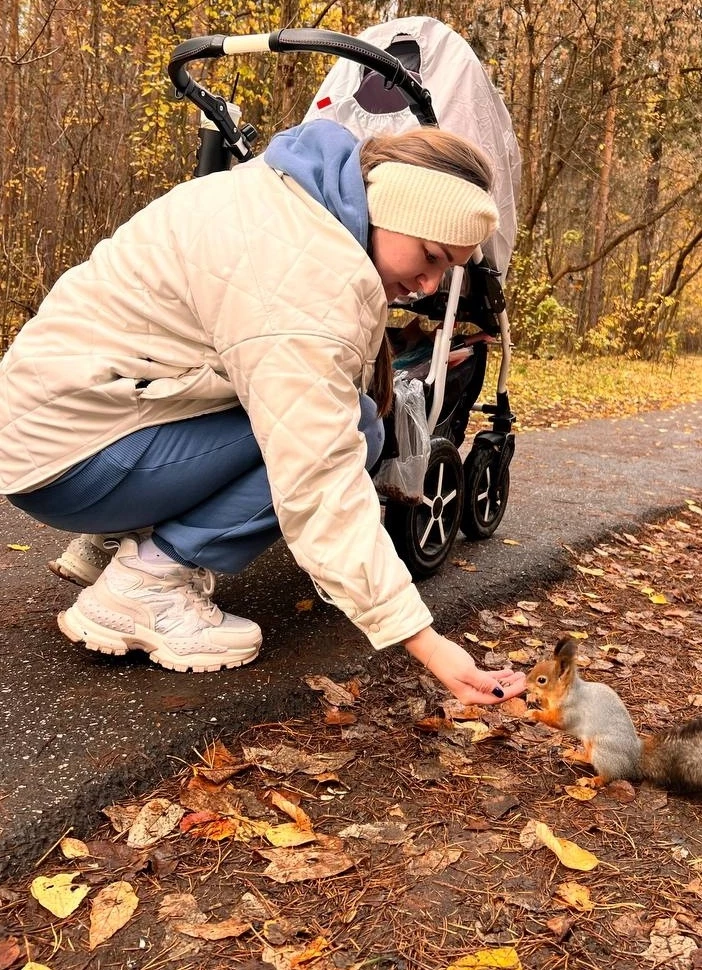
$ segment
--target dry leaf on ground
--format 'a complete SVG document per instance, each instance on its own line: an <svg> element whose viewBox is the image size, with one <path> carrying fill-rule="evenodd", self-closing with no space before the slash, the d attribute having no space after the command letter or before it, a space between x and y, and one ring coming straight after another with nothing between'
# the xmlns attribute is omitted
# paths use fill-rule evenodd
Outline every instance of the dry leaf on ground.
<svg viewBox="0 0 702 970"><path fill-rule="evenodd" d="M153 845L172 831L178 824L186 811L180 806L175 804L166 798L154 798L147 802L139 812L129 830L126 843L132 848L143 848Z"/></svg>
<svg viewBox="0 0 702 970"><path fill-rule="evenodd" d="M522 970L522 965L516 950L510 946L491 949L482 949L471 955L466 955L446 968L446 970L478 970L483 967L487 970Z"/></svg>
<svg viewBox="0 0 702 970"><path fill-rule="evenodd" d="M225 921L206 923L199 923L180 920L174 921L173 926L178 932L194 938L211 941L215 941L230 938L237 938L251 929L251 923L237 918L233 917Z"/></svg>
<svg viewBox="0 0 702 970"><path fill-rule="evenodd" d="M533 831L537 841L541 842L552 851L566 867L583 871L590 871L598 865L599 861L596 856L571 841L557 837L545 823L539 822L534 822Z"/></svg>
<svg viewBox="0 0 702 970"><path fill-rule="evenodd" d="M90 890L88 886L81 884L73 886L73 880L80 874L75 873L59 873L51 877L39 876L32 881L31 888L31 894L40 904L54 915L60 918L65 918L75 911Z"/></svg>
<svg viewBox="0 0 702 970"><path fill-rule="evenodd" d="M355 864L354 860L342 852L326 850L314 847L307 849L276 848L269 850L258 850L259 855L268 860L269 864L263 874L277 882L284 883L296 882L331 877L347 870Z"/></svg>
<svg viewBox="0 0 702 970"><path fill-rule="evenodd" d="M0 941L0 970L6 970L14 964L20 959L21 953L18 939L14 936L10 936Z"/></svg>
<svg viewBox="0 0 702 970"><path fill-rule="evenodd" d="M68 859L82 858L91 855L86 843L76 838L65 837L59 842L59 847L64 857Z"/></svg>
<svg viewBox="0 0 702 970"><path fill-rule="evenodd" d="M304 678L305 683L313 690L322 692L325 700L332 705L336 707L349 706L353 706L356 699L352 693L345 687L333 681L327 677L321 675L317 676L308 676Z"/></svg>
<svg viewBox="0 0 702 970"><path fill-rule="evenodd" d="M110 938L129 921L137 908L139 900L130 883L123 881L118 881L103 888L92 901L89 937L89 950L93 949Z"/></svg>

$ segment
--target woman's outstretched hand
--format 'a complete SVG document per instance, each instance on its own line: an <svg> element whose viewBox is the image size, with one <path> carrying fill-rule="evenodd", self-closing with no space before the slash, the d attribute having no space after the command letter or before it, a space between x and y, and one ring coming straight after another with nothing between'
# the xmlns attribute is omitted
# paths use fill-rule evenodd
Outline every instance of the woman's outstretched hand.
<svg viewBox="0 0 702 970"><path fill-rule="evenodd" d="M470 655L458 644L442 636L430 627L406 640L404 645L408 652L422 663L463 704L496 704L523 693L526 686L525 675L507 668L495 671L487 671L479 669Z"/></svg>

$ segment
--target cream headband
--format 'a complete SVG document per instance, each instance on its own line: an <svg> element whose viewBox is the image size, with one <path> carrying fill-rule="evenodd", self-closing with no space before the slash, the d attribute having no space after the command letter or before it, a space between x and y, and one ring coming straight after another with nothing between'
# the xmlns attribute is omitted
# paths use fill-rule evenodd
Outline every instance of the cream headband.
<svg viewBox="0 0 702 970"><path fill-rule="evenodd" d="M499 221L496 204L488 193L476 185L457 176L412 164L396 162L383 162L374 167L368 174L367 197L370 221L373 226L446 245L471 246L480 244L497 228Z"/></svg>

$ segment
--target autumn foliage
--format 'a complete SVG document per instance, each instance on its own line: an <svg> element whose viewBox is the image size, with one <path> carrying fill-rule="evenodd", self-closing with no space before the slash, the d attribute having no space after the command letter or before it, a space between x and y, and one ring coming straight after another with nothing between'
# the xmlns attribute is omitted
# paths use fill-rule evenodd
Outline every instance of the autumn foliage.
<svg viewBox="0 0 702 970"><path fill-rule="evenodd" d="M702 339L699 321L701 247L702 34L699 8L692 0L619 3L530 0L518 6L487 0L469 6L449 0L401 1L391 7L396 17L420 13L440 18L461 32L474 47L507 102L523 155L520 234L508 286L514 337L523 349L544 354L556 351L627 352L652 358L666 351L699 350ZM248 0L214 5L187 0L165 0L157 4L118 0L54 3L49 0L7 0L0 24L0 79L3 95L0 135L0 186L2 269L0 276L0 353L35 309L54 280L136 210L193 171L195 112L173 99L165 71L169 56L179 41L204 33L265 33L282 26L317 26L353 33L390 15L384 3ZM275 130L299 122L330 62L315 54L259 55L204 65L201 77L227 96L234 85L246 119L261 129L261 146Z"/></svg>

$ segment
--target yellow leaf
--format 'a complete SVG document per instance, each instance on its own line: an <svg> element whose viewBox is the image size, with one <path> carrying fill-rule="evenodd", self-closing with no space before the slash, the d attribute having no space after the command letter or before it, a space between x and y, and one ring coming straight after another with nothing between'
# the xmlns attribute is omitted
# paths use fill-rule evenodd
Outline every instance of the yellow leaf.
<svg viewBox="0 0 702 970"><path fill-rule="evenodd" d="M511 661L523 664L529 663L533 658L529 651L522 649L508 652L508 657Z"/></svg>
<svg viewBox="0 0 702 970"><path fill-rule="evenodd" d="M125 881L118 881L103 888L92 901L89 937L89 950L93 949L110 938L130 920L138 905L138 898L131 885Z"/></svg>
<svg viewBox="0 0 702 970"><path fill-rule="evenodd" d="M502 540L503 544L517 546L521 545L521 542L517 540L506 538Z"/></svg>
<svg viewBox="0 0 702 970"><path fill-rule="evenodd" d="M41 876L34 879L30 888L32 896L45 908L58 918L65 918L75 911L89 891L89 887L85 885L70 885L78 873L60 873L50 877Z"/></svg>
<svg viewBox="0 0 702 970"><path fill-rule="evenodd" d="M28 962L21 970L52 970L45 965L34 962Z"/></svg>
<svg viewBox="0 0 702 970"><path fill-rule="evenodd" d="M456 962L451 964L446 970L474 970L474 968L499 968L499 970L522 970L522 966L516 950L510 946L490 949L484 949L477 951L473 954L462 957Z"/></svg>
<svg viewBox="0 0 702 970"><path fill-rule="evenodd" d="M584 640L588 639L588 633L584 631L570 631L569 634L570 637L577 640Z"/></svg>
<svg viewBox="0 0 702 970"><path fill-rule="evenodd" d="M296 822L290 822L268 827L264 833L264 836L272 845L280 847L287 847L306 844L317 840L315 833L309 828L305 829L300 827Z"/></svg>
<svg viewBox="0 0 702 970"><path fill-rule="evenodd" d="M65 858L70 859L88 857L90 853L86 844L82 841L74 838L66 837L61 840L59 844L61 851Z"/></svg>
<svg viewBox="0 0 702 970"><path fill-rule="evenodd" d="M13 543L8 543L7 548L17 551L27 551L31 548L30 545L26 545Z"/></svg>
<svg viewBox="0 0 702 970"><path fill-rule="evenodd" d="M580 565L576 565L576 569L582 573L587 575L598 576L604 576L604 570L598 567L594 568L586 567Z"/></svg>
<svg viewBox="0 0 702 970"><path fill-rule="evenodd" d="M695 514L702 515L702 510L699 506L694 503L688 501L687 506L688 504L688 510L695 513Z"/></svg>
<svg viewBox="0 0 702 970"><path fill-rule="evenodd" d="M561 884L557 888L557 896L566 902L569 906L582 912L586 912L594 908L591 898L589 889L574 882L566 882Z"/></svg>
<svg viewBox="0 0 702 970"><path fill-rule="evenodd" d="M534 833L539 840L552 851L566 867L582 871L592 871L599 863L597 857L588 851L583 849L576 844L568 840L556 837L548 826L541 822L535 822Z"/></svg>
<svg viewBox="0 0 702 970"><path fill-rule="evenodd" d="M649 595L650 601L655 604L666 604L669 602L664 594L658 593L653 593Z"/></svg>
<svg viewBox="0 0 702 970"><path fill-rule="evenodd" d="M593 788L587 788L579 786L566 786L564 790L571 797L577 800L585 801L590 800L597 795L597 790Z"/></svg>

